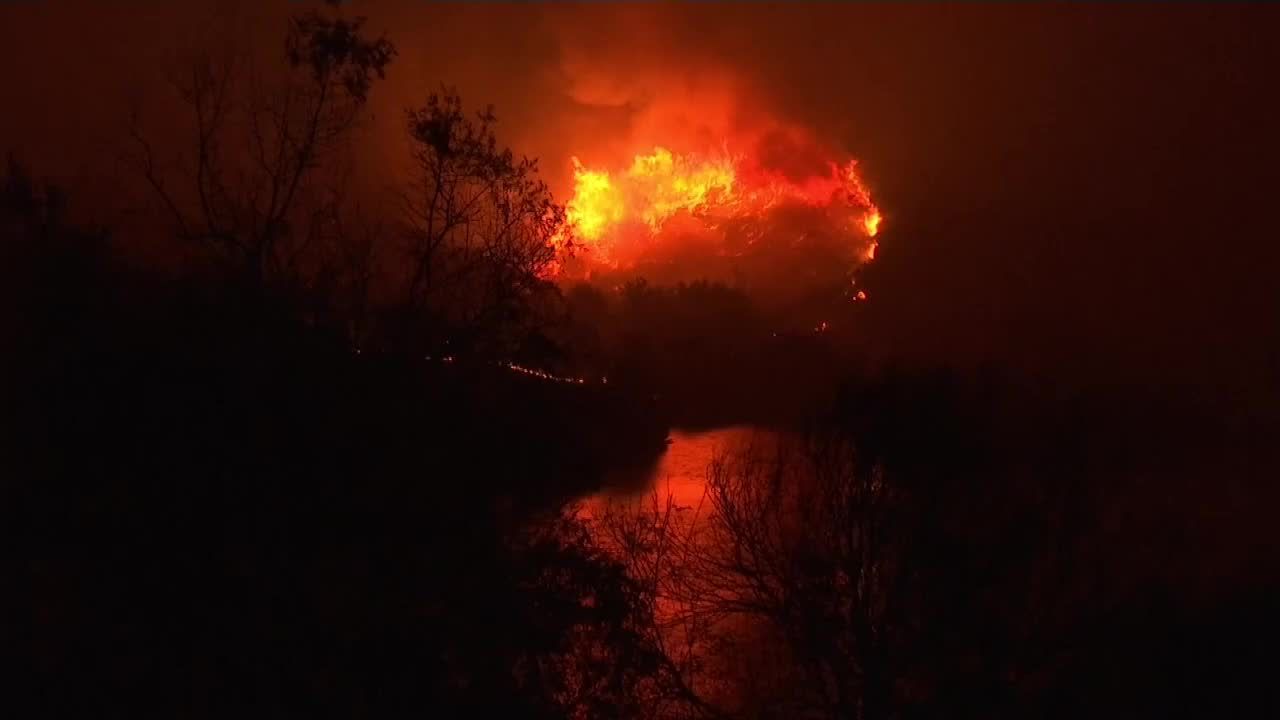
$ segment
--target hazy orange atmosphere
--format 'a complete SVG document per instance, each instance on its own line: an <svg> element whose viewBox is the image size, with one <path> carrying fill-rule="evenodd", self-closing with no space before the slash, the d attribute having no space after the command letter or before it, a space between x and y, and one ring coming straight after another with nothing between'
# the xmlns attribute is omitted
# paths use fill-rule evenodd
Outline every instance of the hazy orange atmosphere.
<svg viewBox="0 0 1280 720"><path fill-rule="evenodd" d="M407 170L402 112L431 90L454 85L475 108L493 103L502 141L535 159L555 195L577 217L587 256L616 264L654 242L652 230L679 213L713 225L780 201L823 204L831 229L847 229L851 266L876 253L875 286L860 285L882 309L861 323L901 352L981 358L1017 354L1019 361L1079 368L1118 360L1133 375L1176 372L1183 376L1259 377L1265 361L1253 351L1224 354L1211 351L1263 296L1255 269L1274 259L1275 245L1235 240L1256 232L1276 147L1267 130L1276 114L1265 72L1275 51L1249 12L1172 7L1154 17L1136 8L820 5L803 13L759 3L727 10L703 4L515 5L356 2L372 30L394 34L399 56L374 96L355 169L373 193ZM16 57L38 58L39 72L17 63L1 69L11 102L34 111L0 118L4 135L23 138L19 154L77 185L113 191L128 185L118 165L131 105L159 131L166 113L164 60L178 56L181 43L210 37L226 26L269 57L289 3L117 5L93 1L6 4L1 39ZM1162 203L1193 196L1175 213ZM1219 341L1182 342L1191 331ZM81 107L94 107L89 125Z"/></svg>
<svg viewBox="0 0 1280 720"><path fill-rule="evenodd" d="M1280 717L1274 673L1280 640L1280 232L1280 3L444 2L433 0L0 0L0 524L16 530L0 583L18 601L0 640L22 660L4 695L33 718L529 718L537 720L830 720Z"/></svg>

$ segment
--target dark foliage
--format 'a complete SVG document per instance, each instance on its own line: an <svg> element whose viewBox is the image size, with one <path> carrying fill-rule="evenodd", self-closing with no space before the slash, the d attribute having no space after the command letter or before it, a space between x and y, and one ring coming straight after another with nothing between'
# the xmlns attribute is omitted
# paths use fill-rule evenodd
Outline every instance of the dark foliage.
<svg viewBox="0 0 1280 720"><path fill-rule="evenodd" d="M5 328L3 505L17 544L7 566L19 633L5 640L32 661L19 681L45 717L90 716L118 710L203 717L271 714L378 718L408 710L452 716L488 713L542 716L564 705L552 682L521 680L517 669L540 664L555 668L569 638L624 626L630 611L626 593L607 594L621 571L572 532L553 532L563 499L594 483L603 458L650 451L666 433L626 409L630 402L589 389L548 387L494 370L458 368L353 352L341 330L302 324L290 304L212 275L171 280L125 267L99 236L60 225L55 200L21 175L9 175L4 192L4 305L14 310Z"/></svg>

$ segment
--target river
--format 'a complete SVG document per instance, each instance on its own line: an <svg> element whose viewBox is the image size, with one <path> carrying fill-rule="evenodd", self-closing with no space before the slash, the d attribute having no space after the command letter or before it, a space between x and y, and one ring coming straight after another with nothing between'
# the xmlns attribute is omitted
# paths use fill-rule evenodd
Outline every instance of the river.
<svg viewBox="0 0 1280 720"><path fill-rule="evenodd" d="M670 442L665 452L650 466L612 473L609 486L589 499L588 506L608 501L649 501L656 490L660 501L665 502L668 493L676 507L696 508L703 499L706 487L708 467L716 457L735 450L750 442L771 433L753 426L743 425L696 431L672 430L669 435Z"/></svg>

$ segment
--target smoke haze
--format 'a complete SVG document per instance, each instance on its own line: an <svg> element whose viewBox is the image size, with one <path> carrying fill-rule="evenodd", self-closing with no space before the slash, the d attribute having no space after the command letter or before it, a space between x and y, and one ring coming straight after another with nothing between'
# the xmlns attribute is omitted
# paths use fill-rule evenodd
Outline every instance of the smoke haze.
<svg viewBox="0 0 1280 720"><path fill-rule="evenodd" d="M773 129L802 128L826 147L855 158L886 217L880 253L864 279L872 298L860 320L867 344L891 355L1002 364L1087 377L1105 365L1119 378L1228 394L1275 387L1276 300L1269 284L1278 260L1271 215L1277 168L1274 8L1169 7L1154 15L1135 8L820 5L798 13L792 7L699 5L516 6L448 5L407 1L350 5L395 42L401 54L373 98L374 117L365 129L360 161L371 186L391 186L408 168L402 111L442 84L455 85L470 105L495 104L504 142L541 160L542 172L562 201L572 189L572 157L607 165L621 163L659 134L673 148L714 142L721 133L751 134L762 157L788 173L809 172L815 160L785 147ZM19 61L0 68L9 106L29 109L0 116L0 142L38 169L70 186L119 187L119 155L131 100L160 108L166 70L185 39L217 26L215 16L238 26L264 52L276 52L284 19L298 4L7 3L0 11L0 40Z"/></svg>

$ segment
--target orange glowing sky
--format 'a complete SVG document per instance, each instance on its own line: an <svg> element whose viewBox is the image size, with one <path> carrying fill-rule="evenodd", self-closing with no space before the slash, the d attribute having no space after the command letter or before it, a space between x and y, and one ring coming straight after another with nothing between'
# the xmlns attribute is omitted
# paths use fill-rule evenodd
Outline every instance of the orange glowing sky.
<svg viewBox="0 0 1280 720"><path fill-rule="evenodd" d="M402 113L443 84L457 86L470 109L495 104L501 142L540 161L540 169L561 203L576 195L573 159L619 184L637 157L665 147L674 158L745 158L799 185L857 157L860 177L885 219L876 225L883 245L864 281L878 308L861 319L865 345L918 355L926 361L1013 356L1018 366L1046 365L1058 373L1122 362L1136 379L1174 372L1181 382L1276 376L1273 348L1254 343L1252 352L1221 352L1226 337L1278 324L1258 322L1257 312L1273 294L1276 143L1274 9L1183 8L1161 14L1059 5L1012 8L966 5L941 14L899 4L747 4L730 12L710 3L446 4L399 1L355 4L373 32L386 32L401 52L375 91L354 174L372 205L394 218L396 188L413 169ZM180 47L211 46L226 34L212 21L237 9L244 29L230 36L254 41L264 66L279 61L280 30L295 4L238 1L159 4L143 16L90 0L0 4L0 38L15 57L41 57L38 74L22 62L1 67L9 112L0 114L0 134L23 160L72 191L72 209L114 226L129 221L143 189L122 169L132 100L162 129L170 116L168 72ZM801 126L822 140L800 153L767 139L771 125ZM1194 259L1194 302L1170 302L1170 289L1187 288L1188 258ZM657 240L641 220L623 248ZM687 227L683 209L662 225L665 236ZM750 167L735 166L735 192L746 186ZM757 264L771 267L779 254L766 254ZM870 242L853 232L854 252ZM1194 332L1219 341L1188 343Z"/></svg>

